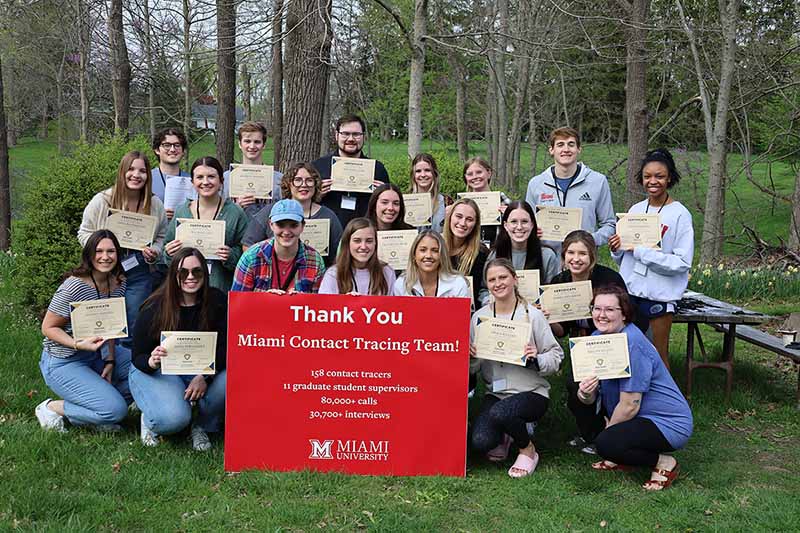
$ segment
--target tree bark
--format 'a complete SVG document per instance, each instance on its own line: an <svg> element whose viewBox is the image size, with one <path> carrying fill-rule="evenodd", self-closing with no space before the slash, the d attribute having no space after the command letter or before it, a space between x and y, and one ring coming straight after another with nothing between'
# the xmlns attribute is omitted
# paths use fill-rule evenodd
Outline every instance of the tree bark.
<svg viewBox="0 0 800 533"><path fill-rule="evenodd" d="M64 112L64 71L65 61L62 56L62 60L56 72L56 91L57 143L58 154L63 155L65 148L65 135Z"/></svg>
<svg viewBox="0 0 800 533"><path fill-rule="evenodd" d="M2 57L0 57L0 250L5 251L10 248L11 210L10 181L9 156L9 149L7 141L7 126L5 110L4 88L2 70Z"/></svg>
<svg viewBox="0 0 800 533"><path fill-rule="evenodd" d="M530 176L537 176L538 139L538 137L535 105L533 97L533 90L531 96L529 99L528 111L529 117L529 142L531 158Z"/></svg>
<svg viewBox="0 0 800 533"><path fill-rule="evenodd" d="M242 63L241 68L242 99L244 112L246 121L253 121L252 112L252 96L251 77L246 63Z"/></svg>
<svg viewBox="0 0 800 533"><path fill-rule="evenodd" d="M218 97L217 102L217 111L216 134L217 157L225 169L233 161L234 149L234 134L236 126L236 80L237 74L235 50L236 46L236 0L216 0L217 22L217 67L218 71L217 88Z"/></svg>
<svg viewBox="0 0 800 533"><path fill-rule="evenodd" d="M325 95L327 90L332 32L330 19L332 6L331 0L295 0L288 6L286 26L287 31L285 58L285 117L281 150L281 167L296 162L310 161L317 158L322 134L321 129Z"/></svg>
<svg viewBox="0 0 800 533"><path fill-rule="evenodd" d="M86 142L89 138L89 117L88 74L89 46L88 13L85 7L83 0L76 0L77 12L77 19L79 43L79 82L80 104L80 140Z"/></svg>
<svg viewBox="0 0 800 533"><path fill-rule="evenodd" d="M800 252L800 167L798 167L795 176L795 185L792 200L792 215L791 220L789 245L791 249Z"/></svg>
<svg viewBox="0 0 800 533"><path fill-rule="evenodd" d="M129 132L130 96L131 69L123 26L123 9L122 0L111 0L108 18L109 44L112 67L112 93L114 105L114 130L116 134L127 138Z"/></svg>
<svg viewBox="0 0 800 533"><path fill-rule="evenodd" d="M646 48L647 30L646 26L651 0L632 0L628 5L628 15L629 23L626 27L626 82L625 86L627 117L628 143L628 153L626 177L625 206L626 211L643 197L643 190L638 178L639 166L648 148L649 116L646 89Z"/></svg>
<svg viewBox="0 0 800 533"><path fill-rule="evenodd" d="M495 167L495 179L499 179L503 185L510 188L512 177L508 175L507 163L508 159L508 111L507 107L506 58L507 37L509 26L509 11L508 0L498 0L499 43L496 51L495 70L497 85L497 100L496 132L497 146Z"/></svg>
<svg viewBox="0 0 800 533"><path fill-rule="evenodd" d="M189 0L182 0L183 18L183 46L184 80L185 89L184 96L183 134L190 140L192 107L191 82L191 24L192 24ZM185 159L189 161L189 154L191 143L189 143L185 151Z"/></svg>
<svg viewBox="0 0 800 533"><path fill-rule="evenodd" d="M326 87L321 125L321 130L319 154L322 155L326 154L330 150L331 128L331 83L329 78Z"/></svg>
<svg viewBox="0 0 800 533"><path fill-rule="evenodd" d="M151 139L155 138L156 132L155 86L155 80L153 63L152 32L150 15L149 0L143 0L144 22L144 32L145 60L147 69L148 81L147 93L148 95L148 116L149 130Z"/></svg>
<svg viewBox="0 0 800 533"><path fill-rule="evenodd" d="M274 10L272 22L272 37L273 41L272 48L272 104L271 108L273 145L273 160L275 168L282 164L282 139L283 117L283 32L282 24L283 18L283 0L274 0Z"/></svg>
<svg viewBox="0 0 800 533"><path fill-rule="evenodd" d="M447 50L447 58L452 72L455 77L456 99L456 131L457 147L460 161L464 162L469 156L469 152L466 128L466 95L465 68L457 54L457 52L449 48Z"/></svg>
<svg viewBox="0 0 800 533"><path fill-rule="evenodd" d="M49 110L49 106L46 93L43 93L42 98L42 108L40 126L39 139L47 139L49 135L49 116L48 114Z"/></svg>
<svg viewBox="0 0 800 533"><path fill-rule="evenodd" d="M421 152L422 130L422 99L425 64L425 39L427 32L428 0L415 0L415 11L414 15L409 86L408 119L408 154L411 159Z"/></svg>

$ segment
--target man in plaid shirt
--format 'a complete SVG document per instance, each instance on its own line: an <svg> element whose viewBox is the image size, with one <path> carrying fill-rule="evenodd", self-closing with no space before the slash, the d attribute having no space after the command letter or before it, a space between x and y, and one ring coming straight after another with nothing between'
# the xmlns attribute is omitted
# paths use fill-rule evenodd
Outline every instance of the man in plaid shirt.
<svg viewBox="0 0 800 533"><path fill-rule="evenodd" d="M325 269L324 261L318 252L299 240L305 226L303 209L300 203L292 199L283 199L274 204L270 213L270 226L275 237L253 245L242 255L237 265L231 291L265 291L281 294L293 292L312 293L318 291Z"/></svg>

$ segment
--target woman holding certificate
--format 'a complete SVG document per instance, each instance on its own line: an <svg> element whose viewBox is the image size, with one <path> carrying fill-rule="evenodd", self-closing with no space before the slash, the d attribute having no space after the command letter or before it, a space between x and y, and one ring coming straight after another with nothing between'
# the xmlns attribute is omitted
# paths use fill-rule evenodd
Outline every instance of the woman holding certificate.
<svg viewBox="0 0 800 533"><path fill-rule="evenodd" d="M126 277L126 291L125 295L128 326L132 332L140 306L152 291L151 265L155 263L161 253L165 238L167 220L163 203L152 192L150 163L146 155L136 150L124 155L120 162L115 183L111 188L96 194L85 208L78 234L78 239L82 246L86 245L90 236L99 229L110 229L121 240L125 248L120 249L118 259Z"/></svg>
<svg viewBox="0 0 800 533"><path fill-rule="evenodd" d="M412 160L410 176L411 188L410 193L429 193L431 196L431 225L422 227L421 229L433 229L441 233L443 230L446 211L446 207L454 202L451 198L440 193L440 178L438 168L435 159L430 154L424 153L420 153Z"/></svg>
<svg viewBox="0 0 800 533"><path fill-rule="evenodd" d="M385 263L379 260L377 256L377 230L368 218L359 217L350 221L344 231L335 265L326 270L319 290L319 294L340 294L389 295L396 278L394 270Z"/></svg>
<svg viewBox="0 0 800 533"><path fill-rule="evenodd" d="M184 247L177 251L172 259L165 281L144 304L134 334L133 364L130 370L130 385L133 396L141 411L141 442L148 447L159 445L159 435L175 434L191 424L192 447L199 452L212 448L207 434L219 430L225 406L227 326L227 298L224 292L210 286L206 260L197 249ZM168 350L165 346L168 334L190 332L193 344ZM199 407L196 420L192 423L192 405L196 402ZM200 372L182 375L187 367ZM187 365L187 361L196 359L198 364ZM211 336L204 332L215 332Z"/></svg>
<svg viewBox="0 0 800 533"><path fill-rule="evenodd" d="M669 369L669 338L676 301L680 300L688 284L688 273L691 268L694 251L694 234L691 214L682 204L671 197L669 191L680 179L673 157L665 148L646 152L639 174L639 179L647 194L647 199L632 206L628 215L651 215L633 217L624 215L618 224L618 233L609 238L609 246L613 258L620 266L620 272L639 316L648 319L653 341L665 365ZM651 226L649 242L639 241L635 238L650 228L646 227L621 234L620 229L629 218L632 223Z"/></svg>
<svg viewBox="0 0 800 533"><path fill-rule="evenodd" d="M197 193L197 200L188 200L181 206L177 208L167 231L164 253L167 264L185 245L197 248L209 259L209 285L226 292L231 285L235 269L242 252L242 241L248 222L247 214L230 198L223 199L219 194L223 184L223 168L215 157L201 157L194 162L191 168L192 183Z"/></svg>
<svg viewBox="0 0 800 533"><path fill-rule="evenodd" d="M542 312L530 304L518 293L516 270L508 259L500 258L488 262L486 272L486 283L494 299L493 303L480 308L472 317L470 331L470 374L480 373L488 391L483 399L480 413L473 424L471 440L473 447L481 453L486 453L491 461L499 462L506 460L512 439L520 454L508 472L509 476L516 478L528 476L535 470L540 458L529 436L526 424L540 420L548 408L550 384L543 376L557 372L563 357L563 351L553 335Z"/></svg>
<svg viewBox="0 0 800 533"><path fill-rule="evenodd" d="M466 161L463 170L463 179L466 185L467 192L491 192L490 183L493 176L493 170L490 164L481 157L473 157ZM494 225L484 225L481 229L481 240L486 247L490 248L494 246L498 231L498 226ZM512 200L504 193L500 190L500 212L504 211Z"/></svg>
<svg viewBox="0 0 800 533"><path fill-rule="evenodd" d="M370 198L366 216L376 227L378 231L411 230L415 230L415 227L405 222L405 206L402 193L396 185L387 183L380 186L374 190Z"/></svg>
<svg viewBox="0 0 800 533"><path fill-rule="evenodd" d="M433 230L424 230L418 234L412 245L410 253L406 272L395 281L392 294L396 296L462 297L467 298L471 297L466 280L452 269L448 260L447 249L444 241L441 235Z"/></svg>
<svg viewBox="0 0 800 533"><path fill-rule="evenodd" d="M537 234L537 226L535 217L532 209L528 203L523 201L512 201L502 216L502 221L494 249L490 252L488 260L499 258L505 258L511 260L516 270L538 270L540 284L546 284L560 272L560 262L554 250L548 246L543 246Z"/></svg>
<svg viewBox="0 0 800 533"><path fill-rule="evenodd" d="M303 233L308 236L309 228L316 223L321 231L314 233L323 237L324 246L321 242L308 243L321 254L327 268L335 263L336 251L342 236L342 226L334 211L320 204L322 183L321 176L314 166L309 163L297 163L290 166L282 177L279 185L283 199L293 199L300 203L303 209L306 226ZM273 234L268 221L273 204L269 204L256 213L249 223L242 243L245 250L256 243L271 238ZM324 239L325 235L327 228L327 240Z"/></svg>
<svg viewBox="0 0 800 533"><path fill-rule="evenodd" d="M604 459L591 465L596 470L629 470L633 465L652 468L651 478L642 486L647 490L661 490L670 486L677 476L679 470L678 461L668 453L685 446L693 431L693 417L689 406L655 348L638 328L631 324L631 317L634 310L626 292L619 287L609 286L594 291L592 317L597 329L593 335L606 335L624 333L628 352L630 377L605 379L600 382L596 376L588 376L581 380L576 395L582 408L575 415L584 419L584 424L593 424L601 429L595 441L597 453Z"/></svg>
<svg viewBox="0 0 800 533"><path fill-rule="evenodd" d="M97 331L96 319L78 311L80 301L89 305L113 299L119 304L124 302L126 283L119 260L121 248L116 236L110 230L97 230L89 236L83 249L81 265L68 273L49 304L41 329L44 336L43 349L39 365L46 384L61 400L46 399L36 407L35 413L42 428L66 433L65 419L74 425L88 425L104 430L119 430L119 422L125 418L130 397L127 374L130 360L116 359L114 343L106 340L111 330ZM116 305L110 310L101 311L100 322L114 322L121 331L125 322L124 305ZM90 334L80 333L87 330Z"/></svg>
<svg viewBox="0 0 800 533"><path fill-rule="evenodd" d="M483 302L480 297L483 289L483 274L488 252L481 242L480 210L472 199L462 198L455 202L446 217L443 237L449 251L449 257L452 268L462 275L471 277L472 283L473 301L476 308L481 306L488 302L488 293L483 293Z"/></svg>

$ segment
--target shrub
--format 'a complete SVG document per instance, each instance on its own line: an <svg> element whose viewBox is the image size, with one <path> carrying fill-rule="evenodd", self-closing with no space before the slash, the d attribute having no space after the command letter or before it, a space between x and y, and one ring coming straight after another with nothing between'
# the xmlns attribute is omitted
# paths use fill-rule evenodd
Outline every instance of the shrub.
<svg viewBox="0 0 800 533"><path fill-rule="evenodd" d="M690 271L689 288L715 298L727 301L768 300L795 300L800 292L800 269L792 265L784 266L745 268L720 263L716 265L697 265Z"/></svg>
<svg viewBox="0 0 800 533"><path fill-rule="evenodd" d="M13 226L13 251L17 255L15 284L22 302L42 309L47 306L64 273L78 264L81 251L77 236L84 208L96 193L113 185L121 157L130 150L139 150L150 154L147 139L140 137L126 142L118 138L101 139L91 146L84 144L78 145L70 156L54 158L50 163L43 161L40 170L34 173L23 199L24 210Z"/></svg>

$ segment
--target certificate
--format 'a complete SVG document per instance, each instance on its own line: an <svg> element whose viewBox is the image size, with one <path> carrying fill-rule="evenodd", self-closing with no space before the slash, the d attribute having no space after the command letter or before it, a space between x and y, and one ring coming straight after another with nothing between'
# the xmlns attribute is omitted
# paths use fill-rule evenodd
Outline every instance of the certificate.
<svg viewBox="0 0 800 533"><path fill-rule="evenodd" d="M161 359L161 369L163 375L212 375L216 373L215 364L217 332L169 331L163 331L161 335L160 345L166 349L168 356Z"/></svg>
<svg viewBox="0 0 800 533"><path fill-rule="evenodd" d="M230 181L229 194L231 197L254 196L255 198L272 200L273 190L273 181L274 167L271 165L255 165L233 164L229 177Z"/></svg>
<svg viewBox="0 0 800 533"><path fill-rule="evenodd" d="M530 342L531 332L531 324L526 322L486 317L478 317L475 342L476 346L477 358L497 361L521 366L525 366L526 360L524 355L525 345Z"/></svg>
<svg viewBox="0 0 800 533"><path fill-rule="evenodd" d="M418 234L418 230L377 231L378 243L378 258L389 265L393 270L406 270L412 245Z"/></svg>
<svg viewBox="0 0 800 533"><path fill-rule="evenodd" d="M480 211L481 222L481 226L495 225L499 225L501 221L501 214L499 210L502 203L500 192L496 191L488 191L484 192L470 192L458 193L458 198L468 198L473 200L477 204Z"/></svg>
<svg viewBox="0 0 800 533"><path fill-rule="evenodd" d="M608 379L627 378L631 377L628 346L626 333L616 333L570 338L569 345L572 365L573 381L578 382L588 377L595 376L601 380Z"/></svg>
<svg viewBox="0 0 800 533"><path fill-rule="evenodd" d="M581 229L582 213L582 208L570 208L546 206L537 206L536 219L537 226L542 229L542 234L541 239L546 240L559 241L563 241L567 234L575 230Z"/></svg>
<svg viewBox="0 0 800 533"><path fill-rule="evenodd" d="M649 214L617 213L616 233L620 236L621 244L622 249L630 250L638 246L642 246L650 248L661 249L661 223L659 214Z"/></svg>
<svg viewBox="0 0 800 533"><path fill-rule="evenodd" d="M128 336L128 328L125 301L124 297L120 297L74 302L70 303L70 318L74 339L81 340L96 337L102 337L106 339L124 338Z"/></svg>
<svg viewBox="0 0 800 533"><path fill-rule="evenodd" d="M202 220L187 218L178 218L176 221L175 239L182 241L183 246L196 248L204 255L206 259L220 259L216 254L218 249L225 244L225 236L226 224L224 220Z"/></svg>
<svg viewBox="0 0 800 533"><path fill-rule="evenodd" d="M538 269L534 269L530 270L517 270L517 274L518 288L520 295L526 299L526 301L532 304L536 302L539 298L540 273Z"/></svg>
<svg viewBox="0 0 800 533"><path fill-rule="evenodd" d="M590 318L591 314L589 307L592 297L592 285L590 280L570 283L546 285L542 285L539 290L539 303L543 309L549 312L548 322L552 323Z"/></svg>
<svg viewBox="0 0 800 533"><path fill-rule="evenodd" d="M301 237L305 245L315 249L321 256L325 257L329 255L330 233L330 219L307 219Z"/></svg>
<svg viewBox="0 0 800 533"><path fill-rule="evenodd" d="M164 205L165 209L174 210L181 205L188 199L192 200L197 198L196 191L193 186L191 178L187 176L165 176L165 192Z"/></svg>
<svg viewBox="0 0 800 533"><path fill-rule="evenodd" d="M374 190L375 160L371 159L333 157L331 167L331 177L332 181L331 190L336 191L344 191L353 192L370 193Z"/></svg>
<svg viewBox="0 0 800 533"><path fill-rule="evenodd" d="M134 250L142 250L152 244L158 220L157 218L153 216L121 210L108 209L108 214L106 219L105 228L113 232L119 241L121 247Z"/></svg>
<svg viewBox="0 0 800 533"><path fill-rule="evenodd" d="M405 222L416 227L431 225L432 215L432 202L430 193L411 193L402 195L405 206Z"/></svg>

